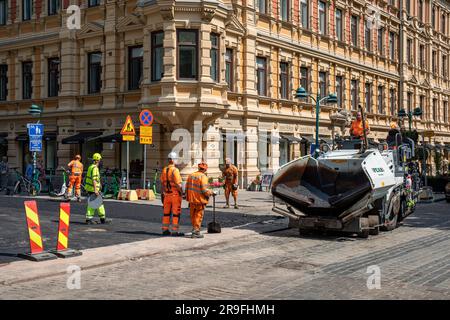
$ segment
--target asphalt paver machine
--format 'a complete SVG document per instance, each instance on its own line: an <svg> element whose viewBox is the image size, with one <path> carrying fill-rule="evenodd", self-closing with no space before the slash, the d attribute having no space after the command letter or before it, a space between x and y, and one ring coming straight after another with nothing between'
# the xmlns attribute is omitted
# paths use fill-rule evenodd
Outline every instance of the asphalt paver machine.
<svg viewBox="0 0 450 320"><path fill-rule="evenodd" d="M332 147L328 145L315 156L308 155L290 162L283 166L275 173L272 181L271 190L274 201L273 212L289 217L299 228L301 234L319 230L346 232L356 234L361 237L366 238L370 234L377 234L381 230L392 230L397 227L402 220L414 211L415 206L416 190L413 190L408 173L408 164L414 156L414 142L410 139L400 139L401 144L390 148L386 144L370 147L362 140L341 140Z"/></svg>

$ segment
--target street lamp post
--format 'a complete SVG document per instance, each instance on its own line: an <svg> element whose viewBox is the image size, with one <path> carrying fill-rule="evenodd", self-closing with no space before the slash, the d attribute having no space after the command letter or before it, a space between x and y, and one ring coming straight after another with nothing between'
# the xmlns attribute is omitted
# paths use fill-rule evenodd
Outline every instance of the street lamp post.
<svg viewBox="0 0 450 320"><path fill-rule="evenodd" d="M28 113L32 115L34 117L38 117L38 120L37 122L39 125L40 121L40 117L42 112L42 108L36 105L32 104L30 108L28 109ZM37 152L35 151L33 151L33 180L36 174L37 160Z"/></svg>
<svg viewBox="0 0 450 320"><path fill-rule="evenodd" d="M423 114L421 107L418 107L411 111L406 112L405 109L403 109L399 110L398 115L400 118L408 117L409 125L409 130L411 133L412 129L412 124L413 116L419 117L420 116Z"/></svg>
<svg viewBox="0 0 450 320"><path fill-rule="evenodd" d="M325 101L328 103L337 103L337 98L336 94L330 94L320 99L320 94L318 93L315 98L312 94L308 94L304 88L303 87L299 87L296 91L296 93L295 97L299 99L304 98L311 97L311 98L316 104L316 126L315 145L314 156L316 159L318 155L319 137L319 131L320 111L320 104Z"/></svg>

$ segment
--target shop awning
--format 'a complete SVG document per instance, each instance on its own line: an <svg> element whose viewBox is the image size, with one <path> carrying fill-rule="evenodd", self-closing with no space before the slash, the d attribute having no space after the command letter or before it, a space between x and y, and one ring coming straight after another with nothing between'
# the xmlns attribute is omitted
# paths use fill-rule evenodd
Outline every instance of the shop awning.
<svg viewBox="0 0 450 320"><path fill-rule="evenodd" d="M90 138L89 137L88 141L97 141L103 143L119 143L123 141L122 136L120 133L110 134L110 133L108 134L104 134L96 137Z"/></svg>
<svg viewBox="0 0 450 320"><path fill-rule="evenodd" d="M308 136L304 135L306 136L302 136L302 142L307 142L313 144L315 143L315 138L312 136Z"/></svg>
<svg viewBox="0 0 450 320"><path fill-rule="evenodd" d="M96 137L101 135L103 133L99 131L90 132L92 131L88 132L81 132L75 135L65 138L62 140L62 144L79 144L87 142L90 138Z"/></svg>
<svg viewBox="0 0 450 320"><path fill-rule="evenodd" d="M319 138L319 142L321 143L325 143L330 145L334 144L333 143L332 139L328 138Z"/></svg>
<svg viewBox="0 0 450 320"><path fill-rule="evenodd" d="M295 144L297 144L303 141L301 140L303 139L290 135L285 135L281 134L280 137L284 139L288 140L288 142Z"/></svg>

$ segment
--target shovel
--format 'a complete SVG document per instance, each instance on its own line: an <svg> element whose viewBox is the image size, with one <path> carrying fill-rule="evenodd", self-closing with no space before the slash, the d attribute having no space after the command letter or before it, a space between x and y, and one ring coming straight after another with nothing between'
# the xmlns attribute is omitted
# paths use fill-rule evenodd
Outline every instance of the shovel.
<svg viewBox="0 0 450 320"><path fill-rule="evenodd" d="M216 222L215 205L215 195L213 195L213 221L208 224L208 233L221 233L221 227L220 223Z"/></svg>

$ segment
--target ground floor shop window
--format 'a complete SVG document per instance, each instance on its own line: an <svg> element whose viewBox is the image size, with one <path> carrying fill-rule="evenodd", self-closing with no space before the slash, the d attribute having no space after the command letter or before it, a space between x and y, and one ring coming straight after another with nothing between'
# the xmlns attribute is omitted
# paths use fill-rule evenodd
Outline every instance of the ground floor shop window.
<svg viewBox="0 0 450 320"><path fill-rule="evenodd" d="M294 158L293 155L293 146L287 139L281 138L279 144L279 150L280 154L279 165L281 166L289 162Z"/></svg>
<svg viewBox="0 0 450 320"><path fill-rule="evenodd" d="M89 141L82 144L79 144L79 151L75 153L80 153L82 157L82 161L85 166L86 171L88 167L92 162L92 157L94 153L99 153L101 154L103 150L103 145L101 142L95 141Z"/></svg>
<svg viewBox="0 0 450 320"><path fill-rule="evenodd" d="M44 164L45 162L45 168L47 172L55 170L57 165L57 141L55 140L44 141L44 146L45 150L44 155L45 159Z"/></svg>
<svg viewBox="0 0 450 320"><path fill-rule="evenodd" d="M261 172L265 172L269 170L270 159L272 155L271 135L260 135L258 141L258 168Z"/></svg>
<svg viewBox="0 0 450 320"><path fill-rule="evenodd" d="M219 164L224 166L226 158L230 158L232 162L235 166L239 166L241 164L245 161L243 157L243 151L245 147L245 136L241 133L223 133L222 138L220 142L220 157Z"/></svg>
<svg viewBox="0 0 450 320"><path fill-rule="evenodd" d="M130 178L140 178L142 172L144 168L143 153L143 145L140 144L139 141L129 142L129 157L130 165L129 163L130 173ZM121 170L127 170L127 143L122 141L121 146L120 154L121 158L120 160L121 166Z"/></svg>

